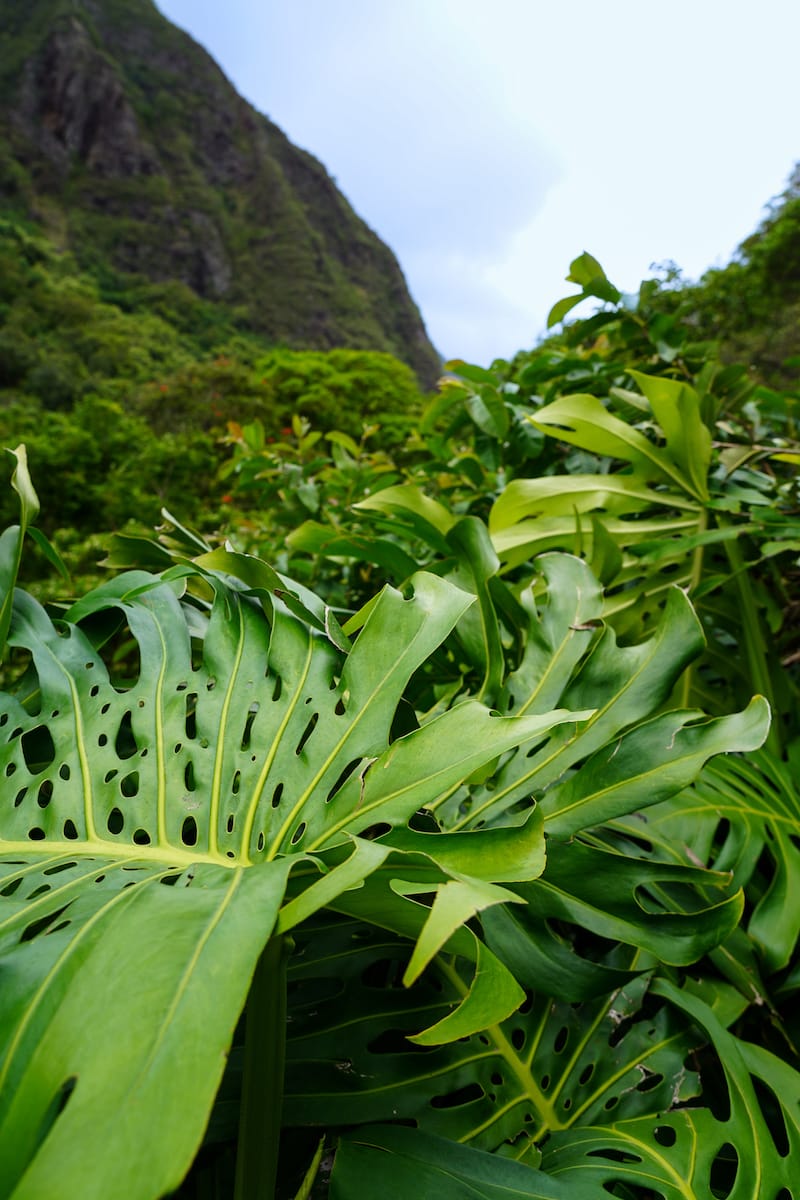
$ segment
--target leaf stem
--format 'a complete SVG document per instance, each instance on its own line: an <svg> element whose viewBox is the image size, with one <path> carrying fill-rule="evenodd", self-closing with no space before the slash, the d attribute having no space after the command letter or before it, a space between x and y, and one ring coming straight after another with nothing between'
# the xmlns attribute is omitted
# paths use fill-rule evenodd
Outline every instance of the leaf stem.
<svg viewBox="0 0 800 1200"><path fill-rule="evenodd" d="M292 938L277 936L269 940L258 962L247 1002L243 1076L234 1200L273 1200L277 1175L284 1076L286 1015L286 967L292 944Z"/></svg>
<svg viewBox="0 0 800 1200"><path fill-rule="evenodd" d="M750 676L750 684L769 702L772 713L772 719L765 746L774 755L780 759L782 750L774 692L767 659L767 646L762 622L748 569L740 545L735 538L723 544L732 572L739 598L741 619L740 627Z"/></svg>
<svg viewBox="0 0 800 1200"><path fill-rule="evenodd" d="M693 600L694 593L702 581L704 558L704 546L701 542L695 548L692 563L692 568L688 586L688 597ZM694 671L694 664L690 663L686 668L683 675L681 697L681 707L686 708L690 707L690 700ZM708 529L708 512L707 508L702 508L698 518L697 533L701 535Z"/></svg>

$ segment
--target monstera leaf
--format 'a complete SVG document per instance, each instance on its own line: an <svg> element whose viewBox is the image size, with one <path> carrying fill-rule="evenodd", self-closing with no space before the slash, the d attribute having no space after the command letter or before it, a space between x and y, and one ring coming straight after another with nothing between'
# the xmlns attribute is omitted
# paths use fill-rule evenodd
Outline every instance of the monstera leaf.
<svg viewBox="0 0 800 1200"><path fill-rule="evenodd" d="M398 827L501 754L573 714L507 720L470 700L392 742L391 727L406 682L451 628L472 598L436 577L419 575L409 597L384 590L351 650L323 606L289 588L263 564L225 554L221 569L185 566L164 576L129 571L83 598L56 625L32 597L16 591L7 641L31 662L18 693L0 695L0 973L0 1192L18 1200L68 1195L156 1197L178 1185L202 1136L236 1022L265 944L345 890L359 886L390 852L371 837L375 828ZM458 869L463 920L498 896L481 897L481 881ZM132 641L123 655L126 679L112 673L102 654L122 633ZM520 988L497 961L494 974L507 980L499 1014L507 1015L523 998ZM205 599L193 600L183 591L189 576ZM478 962L474 936L464 941L467 955Z"/></svg>
<svg viewBox="0 0 800 1200"><path fill-rule="evenodd" d="M692 787L645 813L613 821L605 836L622 852L637 854L646 862L667 857L677 863L703 863L730 874L731 879L747 896L746 918L741 928L712 954L715 964L762 1013L764 1004L769 1005L772 1022L780 1020L768 995L773 986L794 988L791 979L769 978L794 964L800 927L800 852L800 807L795 779L795 759L785 763L763 749L749 756L720 759L708 764Z"/></svg>
<svg viewBox="0 0 800 1200"><path fill-rule="evenodd" d="M551 1179L542 1172L417 1130L380 1126L364 1128L342 1140L337 1151L330 1192L331 1200L358 1200L365 1195L386 1195L387 1180L391 1179L391 1195L397 1200L415 1200L420 1196L435 1196L440 1200L463 1200L466 1196L486 1200L598 1200L593 1184L587 1189Z"/></svg>
<svg viewBox="0 0 800 1200"><path fill-rule="evenodd" d="M444 955L409 992L400 985L407 944L360 923L325 918L306 927L299 934L301 952L290 969L291 1016L287 1079L287 1119L289 1123L354 1124L372 1120L412 1119L426 1131L486 1150L504 1149L518 1159L537 1165L539 1144L556 1130L657 1113L698 1094L697 1076L686 1069L685 1059L703 1038L671 1005L647 1000L648 976L640 974L609 995L577 1003L555 1000L545 993L532 993L528 1003L510 1018L452 1044L421 1047L418 1039L407 1040L423 1013L426 1020L447 1009L468 985L455 964ZM634 967L637 957L629 951L615 957L619 969Z"/></svg>
<svg viewBox="0 0 800 1200"><path fill-rule="evenodd" d="M433 806L438 819L448 830L475 829L510 819L535 796L541 806L548 836L565 837L667 798L691 782L709 757L722 752L751 750L761 745L769 727L768 706L757 698L742 713L709 721L699 711L662 711L682 673L703 648L703 633L683 590L672 587L661 617L649 637L635 645L620 645L612 627L602 624L603 591L585 563L568 555L542 555L536 563L541 578L523 600L526 622L524 648L517 666L505 676L496 704L504 714L528 715L562 707L591 713L577 728L565 725L537 743L522 745L499 762L497 771L487 780L446 794Z"/></svg>
<svg viewBox="0 0 800 1200"><path fill-rule="evenodd" d="M800 1073L761 1047L742 1041L730 1034L713 1010L685 988L681 990L661 980L654 988L702 1029L717 1055L726 1092L717 1112L705 1107L680 1107L674 1112L653 1111L650 1116L616 1122L607 1128L588 1127L555 1133L546 1148L542 1168L557 1181L582 1186L594 1183L599 1193L627 1194L625 1189L670 1200L762 1200L765 1196L794 1200L799 1194L793 1165L800 1150Z"/></svg>

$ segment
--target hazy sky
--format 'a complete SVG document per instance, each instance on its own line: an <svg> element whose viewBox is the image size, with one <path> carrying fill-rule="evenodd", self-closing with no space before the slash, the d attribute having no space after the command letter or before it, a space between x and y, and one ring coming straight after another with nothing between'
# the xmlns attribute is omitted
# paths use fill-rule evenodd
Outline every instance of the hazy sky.
<svg viewBox="0 0 800 1200"><path fill-rule="evenodd" d="M674 260L689 278L726 259L760 220L765 202L781 191L800 152L797 58L800 41L800 0L569 0L250 0L156 0L162 12L206 46L241 93L326 166L357 211L396 252L434 343L444 355L485 363L535 343L552 303L572 289L562 282L572 258L586 248L599 259L616 285L632 291L653 263Z"/></svg>

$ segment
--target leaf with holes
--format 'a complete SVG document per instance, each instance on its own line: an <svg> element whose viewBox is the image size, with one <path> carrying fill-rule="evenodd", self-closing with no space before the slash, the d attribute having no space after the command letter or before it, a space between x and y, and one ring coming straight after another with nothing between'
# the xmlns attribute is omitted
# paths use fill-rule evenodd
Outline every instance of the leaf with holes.
<svg viewBox="0 0 800 1200"><path fill-rule="evenodd" d="M446 1014L468 985L450 955L439 955L409 991L401 985L410 950L409 941L358 922L319 917L298 932L298 954L290 967L290 1014L286 1102L288 1123L354 1124L366 1120L412 1119L429 1132L492 1151L511 1143L518 1158L535 1163L537 1145L555 1130L656 1113L697 1094L697 1079L685 1066L686 1057L702 1039L674 1007L648 995L646 975L631 979L611 996L573 1004L536 993L527 1006L504 1021L451 1044L430 1046L407 1040L419 1023ZM636 955L627 950L615 962L622 969L633 967Z"/></svg>
<svg viewBox="0 0 800 1200"><path fill-rule="evenodd" d="M178 1183L200 1138L257 959L274 929L285 930L374 871L390 848L358 838L378 825L403 827L411 816L503 752L574 715L560 712L509 721L468 700L392 743L392 721L407 683L473 599L443 580L418 574L409 600L389 588L379 596L352 650L326 609L308 592L294 596L267 565L226 553L196 569L185 563L162 578L139 571L125 573L81 599L57 627L33 598L17 592L8 641L31 658L38 685L25 696L0 695L0 767L4 804L0 829L0 967L3 971L0 1127L0 1191L18 1200L72 1192L94 1197L122 1194L128 1199L158 1196ZM111 676L100 650L116 629L133 639L138 657L125 684ZM84 1155L89 1129L98 1150L87 1182ZM192 573L205 600L192 600L181 593ZM183 1097L168 1110L146 1098L160 1093ZM479 900L458 908L467 921ZM143 1144L149 1146L147 1171L139 1161ZM288 881L290 899L276 926Z"/></svg>
<svg viewBox="0 0 800 1200"><path fill-rule="evenodd" d="M434 808L443 827L458 831L511 819L535 799L541 803L548 835L563 837L663 800L689 784L710 756L726 751L754 749L762 744L770 723L766 701L757 697L742 713L707 721L697 712L660 712L683 671L703 648L703 635L694 612L682 589L672 588L657 626L645 641L621 647L612 628L601 623L603 592L585 562L567 555L544 555L537 563L547 590L543 596L522 598L529 618L524 651L516 668L507 675L496 705L502 713L520 715L548 712L556 707L588 714L576 727L563 723L542 739L523 744L503 759L490 779L442 796Z"/></svg>
<svg viewBox="0 0 800 1200"><path fill-rule="evenodd" d="M545 1149L543 1167L554 1179L585 1186L593 1182L598 1190L625 1195L625 1188L664 1200L762 1200L766 1197L794 1200L799 1194L792 1166L800 1152L800 1073L758 1045L743 1042L728 1032L708 1006L687 990L659 980L653 989L702 1029L718 1058L725 1082L724 1112L700 1107L685 1107L631 1120L621 1120L606 1128L588 1127L555 1133Z"/></svg>
<svg viewBox="0 0 800 1200"><path fill-rule="evenodd" d="M686 846L693 860L730 872L736 884L753 892L746 928L769 972L784 968L792 961L800 931L800 802L791 767L764 750L744 758L719 759L709 764L692 787L647 814L647 821L637 831L661 854L665 846Z"/></svg>

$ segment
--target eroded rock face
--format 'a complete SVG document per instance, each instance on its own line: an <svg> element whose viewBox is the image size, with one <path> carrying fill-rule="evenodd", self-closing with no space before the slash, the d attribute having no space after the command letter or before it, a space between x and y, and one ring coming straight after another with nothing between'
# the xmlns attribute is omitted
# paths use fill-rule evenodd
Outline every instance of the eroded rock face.
<svg viewBox="0 0 800 1200"><path fill-rule="evenodd" d="M353 211L320 162L290 143L285 134L238 95L217 65L201 47L162 17L151 0L20 0L25 8L4 8L0 0L0 31L4 45L25 39L17 77L2 85L11 100L0 104L0 159L4 143L27 173L29 216L55 212L78 261L109 261L118 270L138 273L156 281L178 279L201 295L233 305L247 313L248 323L276 342L313 348L344 346L391 351L410 365L426 387L434 384L441 366L394 255Z"/></svg>
<svg viewBox="0 0 800 1200"><path fill-rule="evenodd" d="M76 17L62 23L52 32L37 56L26 64L21 90L18 122L50 162L66 172L75 157L97 175L127 177L152 174L160 169L157 154L142 136L135 113L125 94L122 83L113 65L93 43L85 26Z"/></svg>

